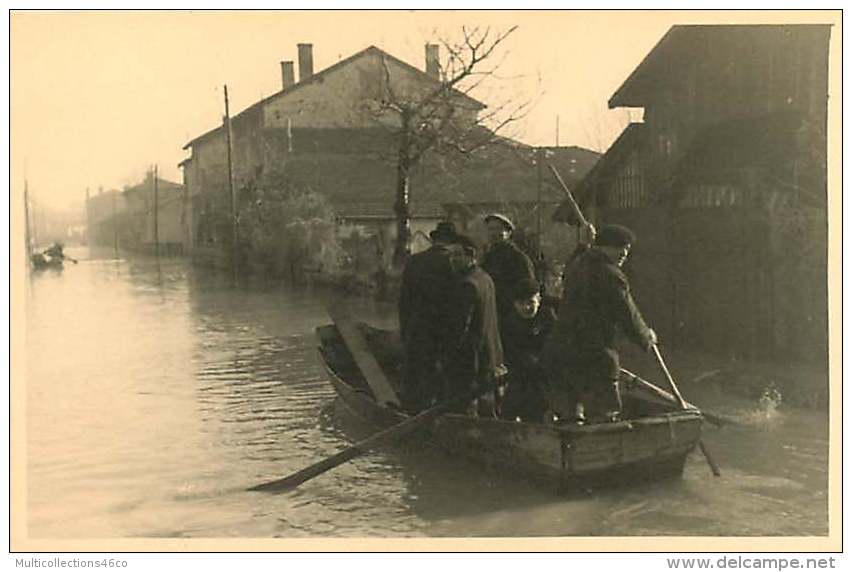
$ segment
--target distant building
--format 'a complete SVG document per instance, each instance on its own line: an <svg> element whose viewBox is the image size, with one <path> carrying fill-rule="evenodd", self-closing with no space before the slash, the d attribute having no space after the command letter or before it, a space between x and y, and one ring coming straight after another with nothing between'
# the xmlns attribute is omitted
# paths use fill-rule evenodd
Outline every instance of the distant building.
<svg viewBox="0 0 852 572"><path fill-rule="evenodd" d="M299 44L299 81L295 82L293 62L282 62L282 89L232 117L232 141L235 187L239 189L275 171L291 181L326 196L340 219L342 236L370 233L375 239L374 251L389 260L396 234L394 206L395 199L397 143L394 133L386 127L397 118L379 113L384 86L389 83L396 94L423 93L438 86L438 46L427 45L424 72L372 45L314 74L311 44ZM507 139L490 152L491 159L450 160L428 152L411 175L411 227L414 251L426 246L425 238L436 222L453 215L466 227L466 215L457 207L463 203L478 204L536 200L536 171L530 160L531 154L519 144ZM181 163L190 200L187 245L195 253L225 250L230 238L228 221L227 152L224 128L220 126L191 140L185 147L191 155ZM473 126L484 104L458 92L456 120ZM555 204L560 195L548 188L545 199ZM586 154L578 153L580 169L587 169Z"/></svg>
<svg viewBox="0 0 852 572"><path fill-rule="evenodd" d="M185 188L181 185L158 177L155 185L153 172L148 172L143 182L126 188L123 193L126 205L126 210L122 218L123 223L122 244L127 249L139 252L153 253L158 242L160 254L178 254L182 252L185 233L184 226L184 215L186 204Z"/></svg>
<svg viewBox="0 0 852 572"><path fill-rule="evenodd" d="M186 234L185 225L186 195L184 186L161 178L157 179L156 199L157 207L155 211L155 195L153 174L149 172L141 183L118 190L100 191L94 196L87 195L86 209L89 246L108 247L132 252L151 253L155 252L155 233L158 238L160 254L180 254L183 249L183 242Z"/></svg>
<svg viewBox="0 0 852 572"><path fill-rule="evenodd" d="M827 349L826 246L826 148L829 26L819 25L673 26L608 101L610 107L644 108L644 122L630 124L575 189L586 212L599 222L619 222L635 228L640 238L630 264L635 272L634 288L650 319L668 341L746 357L807 357L824 361ZM566 204L555 213L558 220L572 219Z"/></svg>
<svg viewBox="0 0 852 572"><path fill-rule="evenodd" d="M121 225L119 217L123 215L126 209L126 203L125 198L121 191L113 189L104 192L102 188L93 197L87 193L86 207L88 242L90 247L104 247L119 248L119 236L121 232Z"/></svg>

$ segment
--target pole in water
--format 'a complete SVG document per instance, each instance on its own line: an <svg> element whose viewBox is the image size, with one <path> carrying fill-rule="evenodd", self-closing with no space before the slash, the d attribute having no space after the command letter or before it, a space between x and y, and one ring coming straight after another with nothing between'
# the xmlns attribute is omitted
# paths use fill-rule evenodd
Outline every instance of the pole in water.
<svg viewBox="0 0 852 572"><path fill-rule="evenodd" d="M238 228L236 208L236 198L234 184L232 157L232 141L231 124L229 110L228 87L224 84L224 93L225 113L224 124L226 137L227 159L228 181L230 197L232 230L232 245L231 262L233 277L235 283L237 278L237 256L238 234Z"/></svg>
<svg viewBox="0 0 852 572"><path fill-rule="evenodd" d="M25 222L25 248L28 266L32 256L32 249L33 249L30 225L29 206L29 200L28 183L25 178L24 185L24 200Z"/></svg>
<svg viewBox="0 0 852 572"><path fill-rule="evenodd" d="M153 168L153 205L154 203L153 212L153 236L155 251L155 256L159 257L159 243L158 220L159 205L158 196L158 168L156 163Z"/></svg>
<svg viewBox="0 0 852 572"><path fill-rule="evenodd" d="M544 280L544 271L542 261L542 197L543 177L542 172L545 153L542 147L536 148L537 184L537 229L536 231L537 243L536 247L537 251L536 255L538 259L536 262L538 269L538 278L542 283Z"/></svg>
<svg viewBox="0 0 852 572"><path fill-rule="evenodd" d="M117 194L113 193L111 202L112 206L112 223L114 239L114 248L115 258L118 258L118 244L117 223L116 216L117 218L116 205L116 195Z"/></svg>
<svg viewBox="0 0 852 572"><path fill-rule="evenodd" d="M656 342L652 347L653 352L660 367L666 378L674 396L681 409L686 410L688 406L674 380L664 360ZM721 473L715 461L703 441L700 438L698 442L699 447L707 462L714 476L719 477Z"/></svg>

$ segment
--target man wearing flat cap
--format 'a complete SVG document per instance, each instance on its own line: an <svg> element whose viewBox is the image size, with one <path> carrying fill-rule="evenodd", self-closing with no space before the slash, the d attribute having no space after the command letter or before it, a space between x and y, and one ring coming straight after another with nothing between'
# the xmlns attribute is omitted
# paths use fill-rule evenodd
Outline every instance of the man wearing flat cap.
<svg viewBox="0 0 852 572"><path fill-rule="evenodd" d="M416 412L428 406L439 391L437 365L441 342L446 334L448 320L446 298L456 280L450 264L448 246L456 240L458 236L453 223L441 221L429 235L433 245L425 251L411 256L404 267L402 275L398 310L401 336L406 352L406 368L400 397L403 405L408 411Z"/></svg>
<svg viewBox="0 0 852 572"><path fill-rule="evenodd" d="M621 269L635 240L635 235L627 228L617 225L606 225L599 230L592 247L576 256L565 271L563 295L560 303L557 324L545 344L543 360L548 370L551 408L565 418L600 422L614 419L622 408L617 382L620 370L619 357L615 347L617 331L648 352L656 342L656 334L646 324L633 298L627 277Z"/></svg>
<svg viewBox="0 0 852 572"><path fill-rule="evenodd" d="M504 215L497 213L486 215L485 220L489 238L489 245L483 257L481 266L490 276L494 283L496 293L498 317L501 321L512 312L513 290L518 283L527 279L535 279L534 265L528 256L515 245L510 238L514 228L513 223Z"/></svg>

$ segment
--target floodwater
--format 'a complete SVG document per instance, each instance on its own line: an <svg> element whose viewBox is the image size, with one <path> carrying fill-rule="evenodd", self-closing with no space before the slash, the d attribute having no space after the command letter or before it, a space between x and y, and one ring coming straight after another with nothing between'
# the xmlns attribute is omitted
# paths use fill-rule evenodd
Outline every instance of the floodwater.
<svg viewBox="0 0 852 572"><path fill-rule="evenodd" d="M26 298L28 531L31 538L184 537L248 537L567 536L675 535L680 536L819 536L828 534L828 422L826 413L762 403L714 399L715 412L738 417L745 427L706 428L705 438L724 474L714 479L699 452L691 454L682 480L562 497L505 476L489 473L437 451L404 445L365 455L282 495L246 492L247 487L306 466L369 434L369 429L337 403L316 355L313 327L328 321L324 308L332 295L264 284L232 286L227 277L195 268L182 260L97 258L84 249L68 251L81 260L60 272L48 271L31 276ZM346 303L360 316L384 327L393 324L393 309L368 300L351 298ZM700 404L702 396L691 392L687 397Z"/></svg>

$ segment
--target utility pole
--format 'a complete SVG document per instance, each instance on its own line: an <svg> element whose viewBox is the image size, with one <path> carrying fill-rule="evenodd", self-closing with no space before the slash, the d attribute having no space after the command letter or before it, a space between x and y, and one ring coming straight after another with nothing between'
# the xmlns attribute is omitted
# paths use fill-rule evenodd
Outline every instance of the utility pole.
<svg viewBox="0 0 852 572"><path fill-rule="evenodd" d="M31 202L31 212L30 216L32 225L31 228L31 240L34 247L37 247L39 244L39 235L38 220L37 211L38 201Z"/></svg>
<svg viewBox="0 0 852 572"><path fill-rule="evenodd" d="M158 221L159 204L158 203L158 168L156 163L153 168L153 202L154 206L153 221L154 228L153 229L153 236L155 248L155 256L159 257L159 244Z"/></svg>
<svg viewBox="0 0 852 572"><path fill-rule="evenodd" d="M230 197L232 228L232 258L231 262L234 281L237 277L237 267L238 229L236 207L236 198L234 184L232 157L232 141L231 124L229 110L228 87L224 84L225 113L224 124L226 136L227 152L227 161L228 181Z"/></svg>
<svg viewBox="0 0 852 572"><path fill-rule="evenodd" d="M86 189L86 231L87 245L90 250L93 244L92 235L93 235L92 222L90 199L90 194L88 186Z"/></svg>
<svg viewBox="0 0 852 572"><path fill-rule="evenodd" d="M114 252L115 258L118 258L118 245L117 222L116 197L116 193L113 193L111 201L112 207L112 221L114 240Z"/></svg>
<svg viewBox="0 0 852 572"><path fill-rule="evenodd" d="M542 229L542 198L543 176L542 172L545 153L543 147L537 147L536 152L537 178L537 256L540 260L542 252L542 241L541 237Z"/></svg>
<svg viewBox="0 0 852 572"><path fill-rule="evenodd" d="M29 266L33 247L31 234L29 210L29 202L28 183L25 178L24 191L24 199L25 221L25 234L27 263Z"/></svg>

